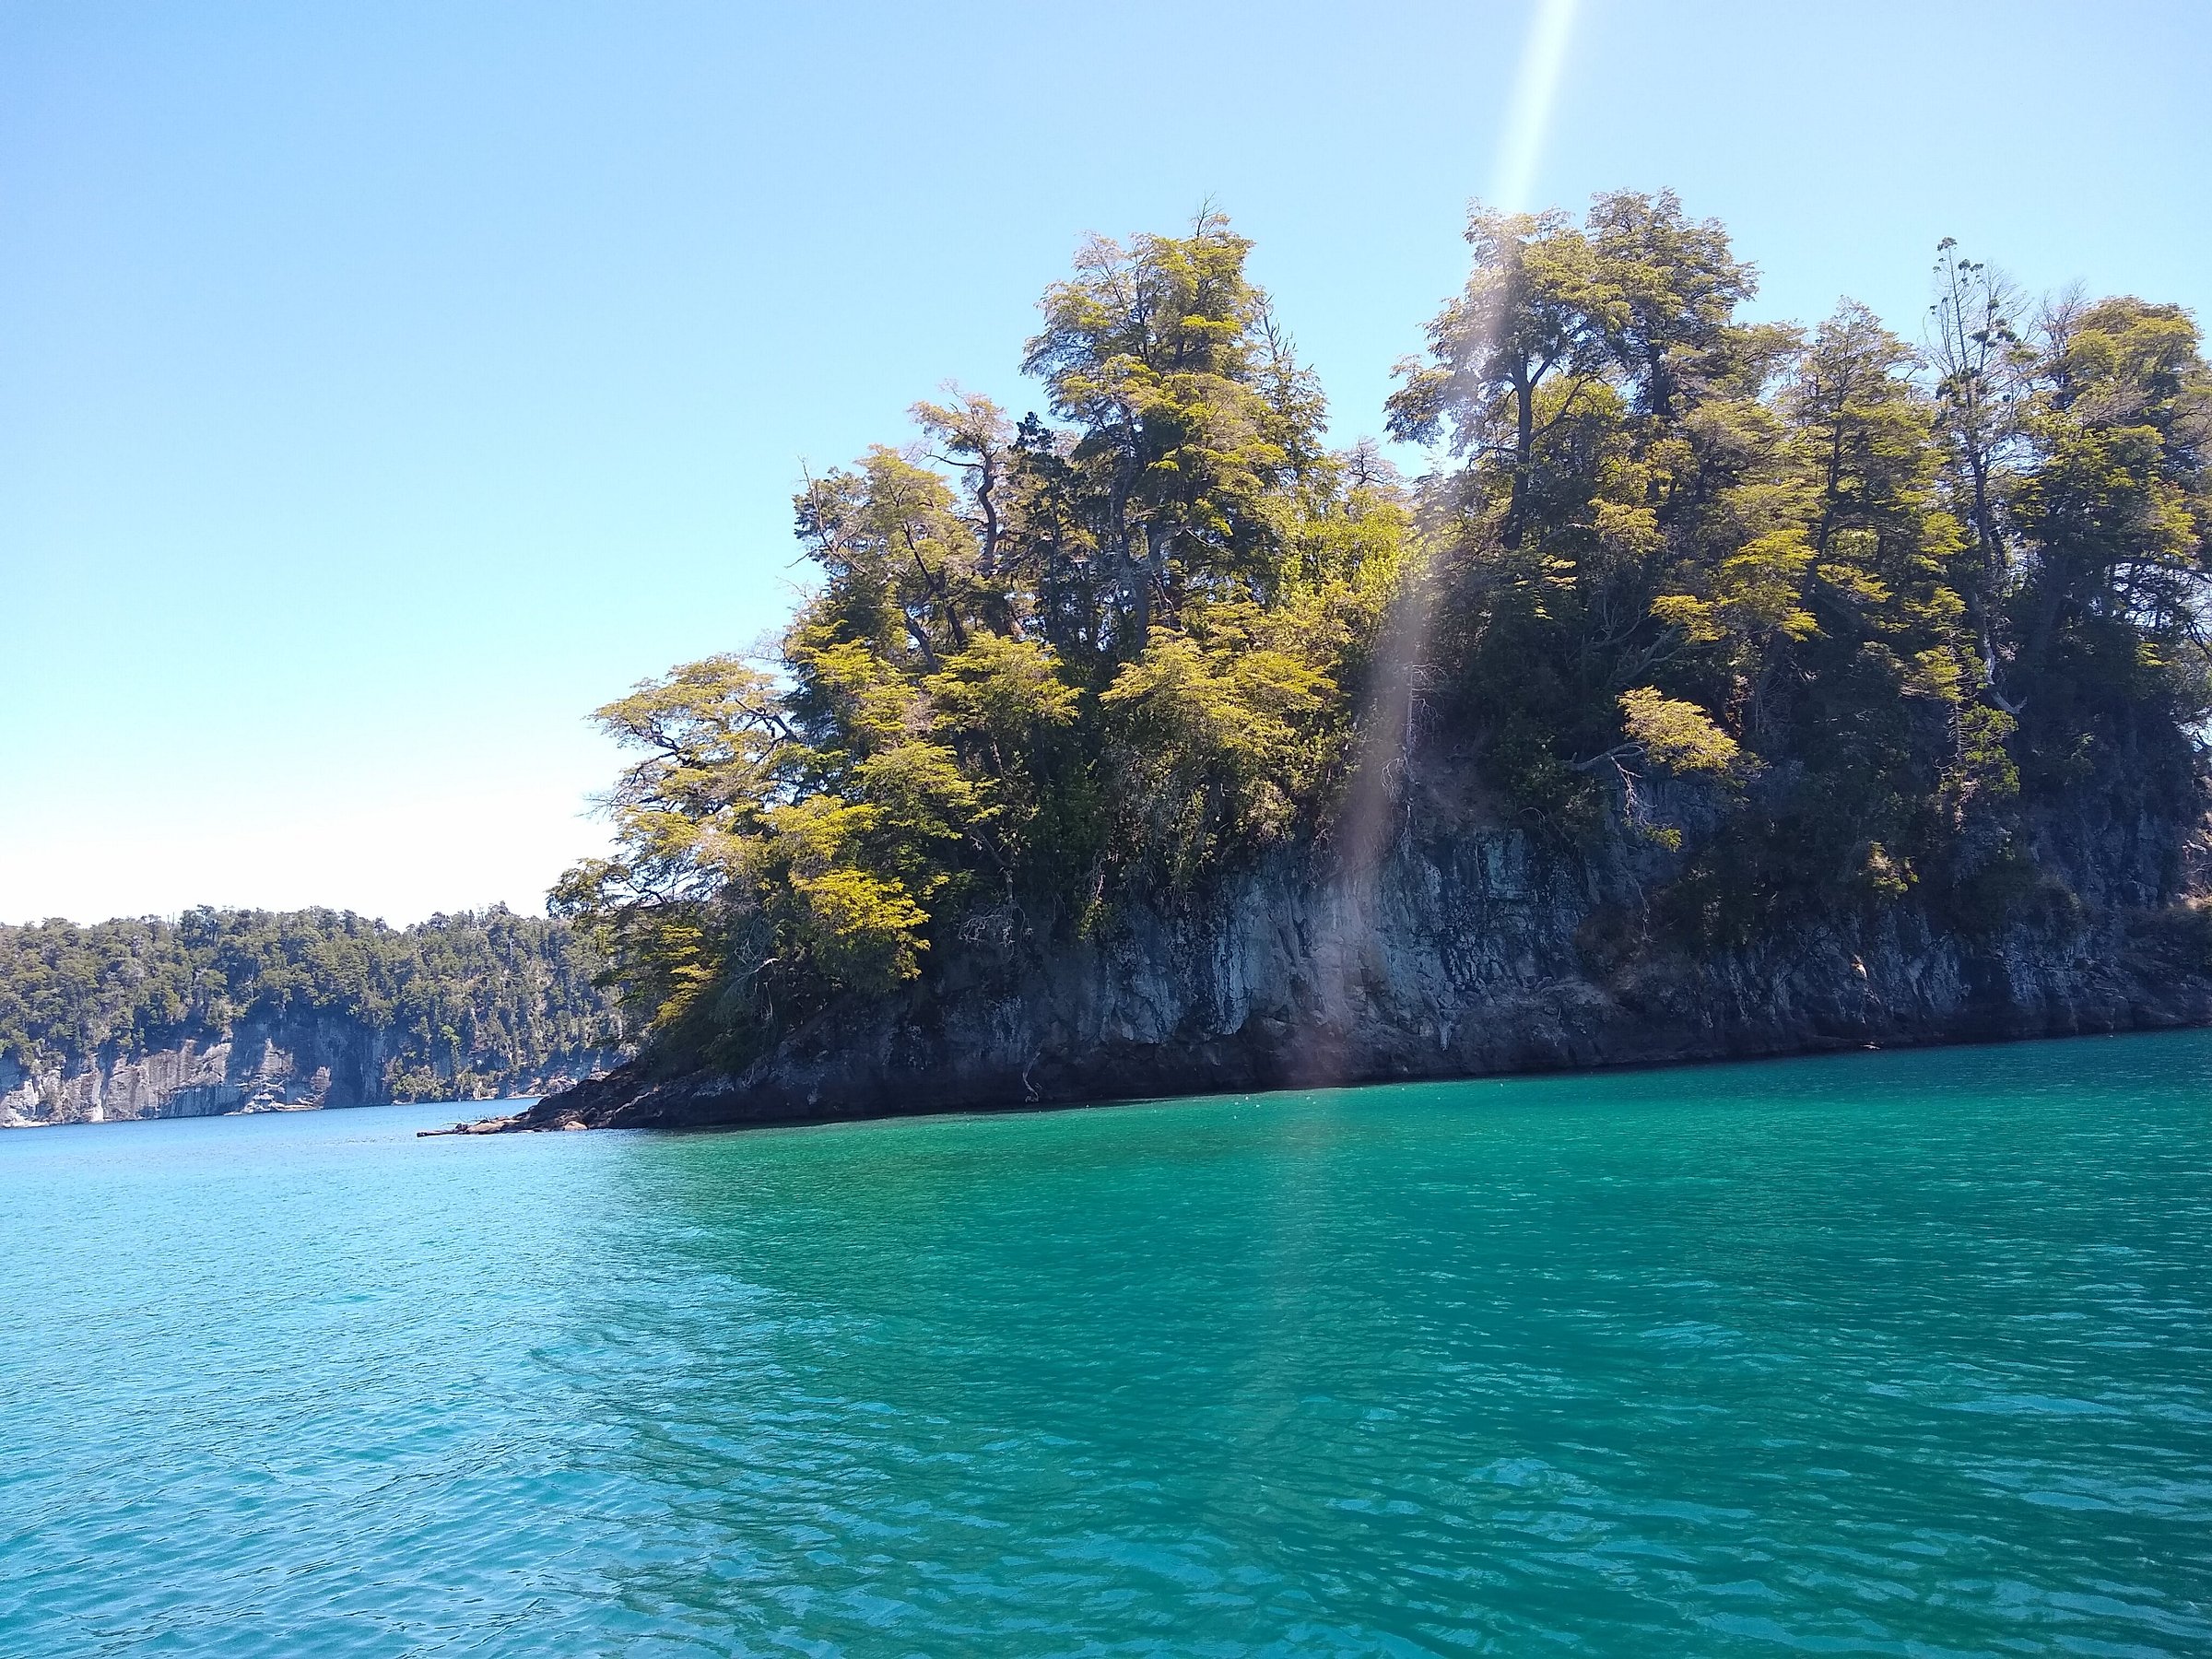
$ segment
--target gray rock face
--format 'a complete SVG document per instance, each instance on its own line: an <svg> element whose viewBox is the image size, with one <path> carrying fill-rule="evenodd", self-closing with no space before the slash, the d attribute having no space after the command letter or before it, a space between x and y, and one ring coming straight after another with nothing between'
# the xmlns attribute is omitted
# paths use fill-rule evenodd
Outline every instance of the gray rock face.
<svg viewBox="0 0 2212 1659"><path fill-rule="evenodd" d="M1823 915L1741 947L1693 955L1659 936L1644 898L1670 875L1674 855L1644 842L1579 854L1547 853L1514 828L1443 823L1432 813L1359 870L1313 845L1277 851L1186 906L1130 908L1096 938L1039 946L1008 929L972 928L930 980L897 998L834 1008L737 1074L654 1074L647 1059L542 1101L514 1126L677 1125L801 1120L1789 1053L1843 1047L2043 1036L2212 1021L2212 986L2190 871L2198 836L2159 822L2101 822L2045 837L2044 868L2070 896L2060 919L1971 934L1910 902Z"/></svg>
<svg viewBox="0 0 2212 1659"><path fill-rule="evenodd" d="M27 1072L11 1056L0 1053L0 1128L380 1104L392 1100L391 1070L400 1044L396 1033L346 1015L318 1012L288 1018L243 1020L231 1031L210 1031L185 1038L177 1046L138 1054L112 1054L76 1071ZM526 1095L567 1088L618 1064L626 1055L610 1049L559 1054L543 1066L497 1074L501 1095Z"/></svg>

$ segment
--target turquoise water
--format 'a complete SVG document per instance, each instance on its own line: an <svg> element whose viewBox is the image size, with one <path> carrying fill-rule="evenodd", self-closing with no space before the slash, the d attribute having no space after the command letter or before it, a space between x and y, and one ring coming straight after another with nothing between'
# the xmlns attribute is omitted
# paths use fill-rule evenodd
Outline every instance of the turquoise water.
<svg viewBox="0 0 2212 1659"><path fill-rule="evenodd" d="M716 1135L584 1135L415 1140L452 1107L51 1129L0 1135L0 1654L2204 1654L2212 1639L2212 1033L1426 1087Z"/></svg>

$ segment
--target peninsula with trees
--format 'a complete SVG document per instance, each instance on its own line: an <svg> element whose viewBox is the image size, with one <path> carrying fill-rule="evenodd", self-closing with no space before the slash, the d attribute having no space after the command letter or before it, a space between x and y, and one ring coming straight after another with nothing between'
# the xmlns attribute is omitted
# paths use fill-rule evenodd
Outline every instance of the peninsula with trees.
<svg viewBox="0 0 2212 1659"><path fill-rule="evenodd" d="M725 654L682 665L598 712L636 757L612 792L617 853L573 868L552 900L600 955L642 1052L500 1126L731 1124L2127 1029L2212 1018L2212 916L2204 906L2212 379L2184 310L2137 297L2029 299L1947 242L1936 253L1923 338L1906 340L1856 303L1807 328L1743 319L1758 278L1722 229L1665 194L1612 193L1581 215L1474 213L1468 282L1431 320L1383 415L1393 437L1429 447L1426 471L1406 478L1371 444L1329 448L1323 392L1248 266L1249 242L1210 212L1180 235L1091 241L1047 294L1025 360L1040 406L1023 415L959 394L914 406L914 435L806 482L794 523L819 582L767 661Z"/></svg>

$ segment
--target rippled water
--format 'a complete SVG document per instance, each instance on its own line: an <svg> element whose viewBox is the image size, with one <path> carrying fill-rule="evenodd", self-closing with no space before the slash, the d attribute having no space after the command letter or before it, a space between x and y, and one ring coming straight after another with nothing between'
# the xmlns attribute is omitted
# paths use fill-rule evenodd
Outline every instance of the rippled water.
<svg viewBox="0 0 2212 1659"><path fill-rule="evenodd" d="M727 1135L414 1139L452 1107L41 1130L0 1135L0 1654L1570 1653L2204 1654L2212 1636L2212 1033L1665 1072L1402 1088Z"/></svg>

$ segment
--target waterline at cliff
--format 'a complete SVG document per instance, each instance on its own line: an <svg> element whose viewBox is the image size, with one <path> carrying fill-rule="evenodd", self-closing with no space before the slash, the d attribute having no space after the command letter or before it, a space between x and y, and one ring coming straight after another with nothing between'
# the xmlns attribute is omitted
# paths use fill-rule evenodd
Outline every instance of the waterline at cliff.
<svg viewBox="0 0 2212 1659"><path fill-rule="evenodd" d="M1276 853L1181 908L1131 906L1097 936L1051 945L966 943L922 985L900 996L841 1004L746 1066L729 1069L653 1055L541 1101L511 1127L653 1126L809 1120L1258 1088L1687 1061L2176 1027L2212 1021L2212 963L2194 895L2194 841L2169 821L2048 828L2045 865L2067 902L1994 929L1972 931L1910 903L1808 916L1748 946L1697 953L1648 925L1639 905L1672 862L1665 849L1618 842L1592 856L1547 856L1522 831L1430 821L1407 827L1365 876L1309 847Z"/></svg>

